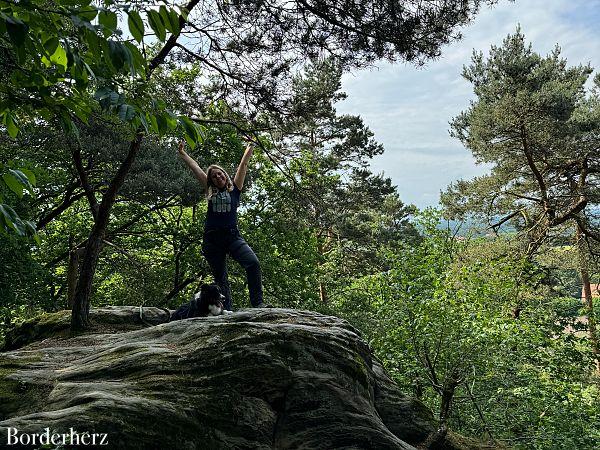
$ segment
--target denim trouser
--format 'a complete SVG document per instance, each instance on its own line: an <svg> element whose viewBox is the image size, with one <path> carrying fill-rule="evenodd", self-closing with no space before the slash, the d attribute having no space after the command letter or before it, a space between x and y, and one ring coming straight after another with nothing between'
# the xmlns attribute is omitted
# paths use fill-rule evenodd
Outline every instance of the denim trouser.
<svg viewBox="0 0 600 450"><path fill-rule="evenodd" d="M205 231L202 250L205 257L212 270L216 282L219 286L225 298L224 307L228 310L232 309L231 291L229 286L226 263L227 253L246 270L251 306L258 306L263 300L260 266L257 256L241 236L237 228L226 229L209 229Z"/></svg>

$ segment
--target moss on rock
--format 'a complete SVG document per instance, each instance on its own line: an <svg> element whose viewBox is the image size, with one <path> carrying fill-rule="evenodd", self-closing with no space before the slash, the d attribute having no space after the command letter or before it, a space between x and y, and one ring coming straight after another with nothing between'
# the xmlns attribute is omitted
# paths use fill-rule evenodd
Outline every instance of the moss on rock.
<svg viewBox="0 0 600 450"><path fill-rule="evenodd" d="M22 372L26 370L42 358L38 355L30 355L16 359L8 359L4 358L0 359L0 421L16 414L28 414L37 411L45 402L52 389L52 383L49 381L41 383L37 382L33 382L18 376Z"/></svg>
<svg viewBox="0 0 600 450"><path fill-rule="evenodd" d="M55 337L65 333L69 329L70 321L70 311L59 311L54 313L45 313L30 319L24 321L14 327L6 333L4 344L0 351L13 350L22 347L35 341L38 341L50 337Z"/></svg>

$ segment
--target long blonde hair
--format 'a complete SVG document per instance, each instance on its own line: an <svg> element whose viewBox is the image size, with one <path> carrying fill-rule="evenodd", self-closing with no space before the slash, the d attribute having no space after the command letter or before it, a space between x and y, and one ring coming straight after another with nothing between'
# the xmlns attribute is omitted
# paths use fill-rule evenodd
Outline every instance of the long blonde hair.
<svg viewBox="0 0 600 450"><path fill-rule="evenodd" d="M233 189L233 183L228 173L221 167L217 165L213 164L208 167L206 171L207 177L207 184L206 199L210 201L211 198L219 192L219 190L212 182L211 175L212 171L216 170L220 170L225 176L227 181L225 187L228 192L231 192Z"/></svg>

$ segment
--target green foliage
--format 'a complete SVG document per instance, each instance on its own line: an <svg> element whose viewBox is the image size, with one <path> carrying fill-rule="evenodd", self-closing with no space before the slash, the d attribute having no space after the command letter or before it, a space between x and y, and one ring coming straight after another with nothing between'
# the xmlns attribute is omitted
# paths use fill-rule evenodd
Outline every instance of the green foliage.
<svg viewBox="0 0 600 450"><path fill-rule="evenodd" d="M27 240L14 234L0 234L0 340L10 325L44 311L53 310L56 305L51 290L51 278L32 251L31 246Z"/></svg>
<svg viewBox="0 0 600 450"><path fill-rule="evenodd" d="M178 35L184 19L179 14L187 16L185 9L175 9L162 5L158 12L151 8L135 10L131 5L109 2L100 7L93 5L87 0L59 0L51 3L35 1L3 3L0 13L0 43L3 86L0 90L0 119L10 137L15 138L21 129L29 123L51 123L57 119L67 132L77 136L80 129L98 109L111 113L134 129L163 135L178 128L178 121L184 125L186 139L195 144L200 139L199 126L166 109L166 104L143 92L150 74L147 60L138 47L122 37L122 32L118 27L118 13L127 12L129 30L139 44L143 42L144 26L140 13L144 14L159 39L164 42L167 32ZM36 236L33 224L18 217L13 208L0 200L0 230ZM23 194L19 184L31 190L31 181L26 177L19 178L20 172L9 172L2 170L3 183L19 196Z"/></svg>
<svg viewBox="0 0 600 450"><path fill-rule="evenodd" d="M335 309L364 331L376 353L399 384L421 398L435 411L440 411L443 390L457 380L449 420L452 429L479 438L503 441L516 448L596 448L600 442L597 425L600 418L600 393L593 379L593 356L588 340L563 328L573 318L565 314L564 299L554 296L541 281L546 277L544 271L519 257L518 248L509 240L484 238L456 239L449 230L437 229L438 216L426 214L421 220L425 239L416 247L407 247L392 256L393 264L389 271L355 280L345 296L337 300Z"/></svg>
<svg viewBox="0 0 600 450"><path fill-rule="evenodd" d="M512 435L531 435L533 448L593 448L598 446L598 434L593 428L598 419L597 403L598 389L589 375L592 353L598 364L598 342L593 298L585 298L585 307L563 300L555 303L554 297L571 294L581 299L582 286L590 284L590 275L598 271L598 249L600 224L598 215L600 159L597 149L600 126L597 89L587 90L586 84L592 71L590 65L568 66L558 47L545 57L534 52L518 28L516 33L507 37L499 47L493 46L488 57L475 53L469 66L464 69L463 76L472 83L476 98L468 109L452 121L452 131L474 155L477 161L492 164L490 174L451 185L442 198L448 215L461 217L471 214L486 218L496 231L504 224L510 224L523 242L518 253L528 255L537 268L544 271L544 277L532 285L546 288L545 292L532 291L531 300L545 307L534 310L535 316L525 328L513 329L510 337L535 348L543 357L529 355L536 363L521 359L524 354L511 355L517 376L512 379L517 388L504 390L492 401L505 402L511 407L503 412ZM573 320L582 313L586 320ZM526 414L534 409L538 415ZM542 410L539 399L545 402Z"/></svg>
<svg viewBox="0 0 600 450"><path fill-rule="evenodd" d="M452 133L471 151L478 162L492 164L491 173L469 181L461 180L452 184L441 198L449 216L460 217L470 214L480 214L499 226L508 221L519 230L525 230L535 245L539 245L554 227L559 235L563 233L562 226L578 224L592 239L599 240L598 230L600 226L596 212L599 198L597 190L600 161L598 157L599 104L597 91L586 92L585 84L593 70L587 65L569 67L556 47L546 58L534 52L531 46L526 44L524 36L518 28L516 33L507 37L501 46L493 46L487 59L482 53L474 52L471 65L464 68L463 77L472 83L476 99L469 108L452 121Z"/></svg>
<svg viewBox="0 0 600 450"><path fill-rule="evenodd" d="M35 225L30 221L22 219L9 204L3 203L5 197L16 196L18 200L23 198L25 191L32 196L35 196L34 189L36 178L32 171L25 168L16 169L0 164L0 172L1 176L0 183L0 234L15 233L20 236L34 236L39 243L39 238L35 233Z"/></svg>
<svg viewBox="0 0 600 450"><path fill-rule="evenodd" d="M117 14L123 12L127 13L129 31L139 44L143 41L144 25L140 13L144 14L159 39L164 42L167 31L177 35L180 31L180 14L182 10L177 11L162 5L158 12L151 8L135 10L129 5L110 2L101 7L94 6L87 0L58 0L50 5L43 1L11 2L4 4L0 16L0 30L2 48L7 50L5 57L9 66L10 89L16 90L17 95L3 95L0 101L0 112L10 134L14 137L18 130L14 113L23 114L29 109L35 111L35 115L48 118L54 115L60 118L67 130L75 130L73 116L85 122L93 109L87 89L97 86L96 101L113 94L119 97L118 106L128 111L121 114L123 120L139 125L148 114L141 109L142 105L135 96L123 96L122 92L131 80L145 80L147 73L147 62L138 48L122 38L122 32L118 27ZM19 95L28 91L29 97Z"/></svg>

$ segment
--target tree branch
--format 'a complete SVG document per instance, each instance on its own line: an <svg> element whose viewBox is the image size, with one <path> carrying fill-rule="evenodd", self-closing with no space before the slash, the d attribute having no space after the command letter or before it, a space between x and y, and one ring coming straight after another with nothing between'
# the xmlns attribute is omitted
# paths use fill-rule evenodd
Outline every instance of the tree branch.
<svg viewBox="0 0 600 450"><path fill-rule="evenodd" d="M169 53L176 44L179 37L187 21L180 14L179 19L179 28L180 32L176 34L172 34L159 52L152 60L149 64L148 68L148 72L145 78L149 79L153 71L161 64L162 64ZM185 7L189 15L193 8L198 4L200 0L191 0Z"/></svg>
<svg viewBox="0 0 600 450"><path fill-rule="evenodd" d="M518 210L514 212L503 218L498 222L489 226L488 229L491 229L496 230L503 224L514 217L518 215L522 212L522 210Z"/></svg>
<svg viewBox="0 0 600 450"><path fill-rule="evenodd" d="M554 220L554 209L550 207L548 199L547 187L543 178L534 161L528 144L524 125L521 125L521 137L523 148L523 150L527 160L527 162L537 182L541 192L541 199L545 210L549 217L549 221Z"/></svg>
<svg viewBox="0 0 600 450"><path fill-rule="evenodd" d="M73 150L72 148L72 155L76 170L78 174L81 186L84 189L85 195L88 201L93 218L96 220L98 215L99 205L95 196L94 190L91 185L88 178L86 170L84 169L81 157L81 150L78 142Z"/></svg>
<svg viewBox="0 0 600 450"><path fill-rule="evenodd" d="M66 210L74 203L78 200L84 197L86 194L85 192L81 192L77 194L72 195L74 188L73 190L65 192L65 196L62 203L54 209L49 212L40 219L38 221L36 224L36 228L38 231L44 227L50 222L61 214Z"/></svg>

